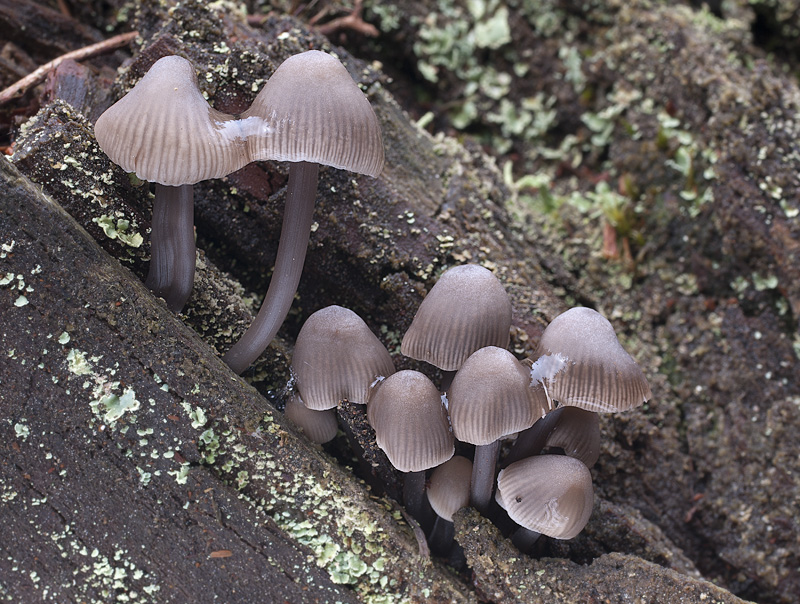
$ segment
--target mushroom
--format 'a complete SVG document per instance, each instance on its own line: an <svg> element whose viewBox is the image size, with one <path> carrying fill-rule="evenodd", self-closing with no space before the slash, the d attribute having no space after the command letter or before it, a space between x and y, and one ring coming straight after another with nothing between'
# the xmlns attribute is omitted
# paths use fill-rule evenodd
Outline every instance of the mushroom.
<svg viewBox="0 0 800 604"><path fill-rule="evenodd" d="M472 470L472 461L460 455L456 455L433 470L427 490L428 499L437 516L432 530L428 540L431 548L437 555L446 555L453 543L454 533L453 514L463 507L469 506L469 495Z"/></svg>
<svg viewBox="0 0 800 604"><path fill-rule="evenodd" d="M452 380L452 372L458 369L471 354L482 347L493 346L504 348L508 345L511 320L511 303L503 286L490 270L475 264L454 266L443 273L422 302L401 344L401 352L406 356L433 364L445 372L444 381ZM444 384L442 390L448 389Z"/></svg>
<svg viewBox="0 0 800 604"><path fill-rule="evenodd" d="M296 392L287 401L284 413L286 417L301 429L311 441L321 444L328 442L336 436L338 429L338 424L335 410L329 409L320 411L311 409L305 406L301 397Z"/></svg>
<svg viewBox="0 0 800 604"><path fill-rule="evenodd" d="M291 368L298 389L306 407L315 410L333 409L344 399L354 403L366 404L372 387L376 382L394 373L395 369L390 355L384 346L355 312L337 305L332 305L315 312L306 320L297 337Z"/></svg>
<svg viewBox="0 0 800 604"><path fill-rule="evenodd" d="M521 551L526 551L540 533L558 539L572 539L584 528L591 514L593 502L593 492L591 475L587 467L577 459L559 455L539 455L513 463L499 473L496 500L508 513L509 517L526 530L517 532L512 539Z"/></svg>
<svg viewBox="0 0 800 604"><path fill-rule="evenodd" d="M531 455L538 455L545 448L561 449L566 455L578 459L590 468L597 462L600 452L600 437L599 418L597 413L571 406L561 406L533 424L530 428L521 432L503 461L504 467Z"/></svg>
<svg viewBox="0 0 800 604"><path fill-rule="evenodd" d="M270 159L290 162L289 175L282 228L273 274L263 303L254 321L244 334L225 355L223 360L237 373L241 373L266 349L286 317L299 283L310 234L320 163L375 177L380 174L385 159L379 123L369 102L339 60L322 51L308 51L291 57L279 66L247 111L242 114L242 124L247 134L248 155L254 160Z"/></svg>
<svg viewBox="0 0 800 604"><path fill-rule="evenodd" d="M588 308L575 307L559 315L548 325L543 334L530 369L531 384L539 383L543 385L549 401L597 412L615 412L627 410L643 404L651 397L651 390L639 366L620 344L610 322L598 312Z"/></svg>
<svg viewBox="0 0 800 604"><path fill-rule="evenodd" d="M411 370L402 370L388 377L373 392L367 406L367 417L376 434L376 444L383 450L394 467L404 473L404 502L410 514L419 519L424 499L425 471L451 459L454 453L454 441L441 395L435 385L422 373Z"/></svg>
<svg viewBox="0 0 800 604"><path fill-rule="evenodd" d="M470 496L471 505L484 514L490 503L496 465L501 439L531 426L547 412L547 402L542 389L529 387L529 374L525 367L507 350L493 346L487 346L476 351L465 361L454 377L448 396L450 417L456 439L475 445Z"/></svg>
<svg viewBox="0 0 800 604"><path fill-rule="evenodd" d="M180 312L192 290L195 266L195 249L193 215L193 184L206 179L223 177L247 164L246 149L237 123L232 116L213 110L203 97L198 87L194 69L188 60L175 55L159 58L131 91L102 114L95 124L95 135L99 145L112 161L141 179L155 183L151 240L151 262L145 284L157 295L163 297L172 311Z"/></svg>

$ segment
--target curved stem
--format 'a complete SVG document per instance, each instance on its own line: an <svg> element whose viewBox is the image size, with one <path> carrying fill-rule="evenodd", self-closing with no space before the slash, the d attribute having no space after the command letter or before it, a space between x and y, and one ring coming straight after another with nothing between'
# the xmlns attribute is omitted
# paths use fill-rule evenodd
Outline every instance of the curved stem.
<svg viewBox="0 0 800 604"><path fill-rule="evenodd" d="M538 455L546 445L547 439L557 424L565 406L561 406L545 415L544 417L539 419L529 428L521 432L512 446L508 454L504 459L502 463L502 467L506 467L512 463L528 457Z"/></svg>
<svg viewBox="0 0 800 604"><path fill-rule="evenodd" d="M479 445L475 447L475 451L470 489L470 502L473 507L485 515L489 507L494 483L495 469L500 447L500 441L498 440L488 445Z"/></svg>
<svg viewBox="0 0 800 604"><path fill-rule="evenodd" d="M174 312L180 312L191 294L194 278L196 254L193 213L193 185L169 186L156 184L155 189L151 235L151 261L145 284L156 295L164 298L170 310Z"/></svg>
<svg viewBox="0 0 800 604"><path fill-rule="evenodd" d="M288 314L300 279L309 239L317 187L319 164L306 162L291 163L281 234L274 270L266 296L254 321L237 343L224 355L223 360L238 375L254 362L269 345Z"/></svg>

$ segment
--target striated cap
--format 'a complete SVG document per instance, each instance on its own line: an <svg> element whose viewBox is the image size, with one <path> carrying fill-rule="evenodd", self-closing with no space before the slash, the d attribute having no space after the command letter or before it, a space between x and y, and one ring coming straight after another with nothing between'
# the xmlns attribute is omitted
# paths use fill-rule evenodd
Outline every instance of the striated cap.
<svg viewBox="0 0 800 604"><path fill-rule="evenodd" d="M472 472L472 463L468 458L456 455L439 466L432 472L427 490L428 500L436 514L446 520L452 522L454 514L460 509L469 505L469 495Z"/></svg>
<svg viewBox="0 0 800 604"><path fill-rule="evenodd" d="M588 411L578 407L566 406L557 409L560 413L555 425L546 440L546 447L561 448L566 455L578 459L590 469L597 461L600 454L600 445L601 439L598 414L594 412Z"/></svg>
<svg viewBox="0 0 800 604"><path fill-rule="evenodd" d="M448 395L450 417L455 437L460 441L478 445L486 445L506 436L528 428L547 413L547 401L542 388L531 388L529 372L512 354L503 348L488 346L476 351L465 361L454 377Z"/></svg>
<svg viewBox="0 0 800 604"><path fill-rule="evenodd" d="M320 411L310 409L305 406L300 396L295 393L287 401L284 413L286 417L301 429L311 441L321 444L328 442L336 436L338 429L338 423L335 409L328 409Z"/></svg>
<svg viewBox="0 0 800 604"><path fill-rule="evenodd" d="M651 390L638 364L621 346L609 321L598 312L588 308L575 307L556 317L544 331L531 367L531 381L542 383L550 399L564 405L570 405L597 412L614 412L627 410L641 405L651 397Z"/></svg>
<svg viewBox="0 0 800 604"><path fill-rule="evenodd" d="M371 388L378 379L394 374L394 366L390 355L384 346L355 312L340 306L332 305L315 312L306 320L297 337L291 368L304 403L309 409L321 410L334 408L344 399L354 403L366 404Z"/></svg>
<svg viewBox="0 0 800 604"><path fill-rule="evenodd" d="M376 434L376 443L386 454L393 466L403 472L418 472L434 467L450 459L454 453L454 441L440 393L434 384L423 374L417 371L405 370L391 375L379 385L370 398L367 408L367 417Z"/></svg>
<svg viewBox="0 0 800 604"><path fill-rule="evenodd" d="M99 117L95 126L95 135L99 145L112 161L141 179L165 185L176 186L224 176L246 165L249 161L237 121L231 116L212 109L203 97L198 87L194 69L189 61L179 56L167 56L158 60L132 90Z"/></svg>
<svg viewBox="0 0 800 604"><path fill-rule="evenodd" d="M312 50L289 57L274 72L248 110L242 114L243 124L247 134L249 153L253 160L302 161L312 162L373 176L379 176L385 161L380 126L376 116L367 98L338 59L324 52Z"/></svg>
<svg viewBox="0 0 800 604"><path fill-rule="evenodd" d="M591 514L593 502L593 491L590 471L581 461L570 457L558 455L539 455L513 463L499 473L496 500L516 523L530 530L558 539L572 539L584 528Z"/></svg>
<svg viewBox="0 0 800 604"><path fill-rule="evenodd" d="M493 346L504 348L508 345L512 309L507 293L498 279L487 269L479 265L469 264L452 267L443 273L422 302L402 342L401 353L417 360L426 361L446 371L457 370L472 353L482 347Z"/></svg>

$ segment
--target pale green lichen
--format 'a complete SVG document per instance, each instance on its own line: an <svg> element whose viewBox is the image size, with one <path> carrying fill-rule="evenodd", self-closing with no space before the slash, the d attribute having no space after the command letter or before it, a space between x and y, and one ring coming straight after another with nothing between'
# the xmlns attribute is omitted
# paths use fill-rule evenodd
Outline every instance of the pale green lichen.
<svg viewBox="0 0 800 604"><path fill-rule="evenodd" d="M106 424L110 424L120 419L125 413L137 411L140 407L140 403L135 396L135 392L129 388L124 390L121 396L113 393L108 393L96 400L89 402L93 412L103 420Z"/></svg>
<svg viewBox="0 0 800 604"><path fill-rule="evenodd" d="M114 240L118 240L128 246L135 248L140 247L143 242L143 238L141 234L137 232L129 232L131 224L129 220L122 218L115 218L111 216L103 215L92 219L103 231L108 238Z"/></svg>

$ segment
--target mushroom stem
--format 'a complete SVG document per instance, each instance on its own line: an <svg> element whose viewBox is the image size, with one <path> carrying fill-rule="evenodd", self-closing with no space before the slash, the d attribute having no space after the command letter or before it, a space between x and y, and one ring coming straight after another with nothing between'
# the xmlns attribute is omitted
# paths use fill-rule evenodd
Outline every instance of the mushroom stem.
<svg viewBox="0 0 800 604"><path fill-rule="evenodd" d="M418 522L423 523L421 518L424 504L426 475L425 470L409 472L405 473L403 481L403 501L406 508L410 515L415 518Z"/></svg>
<svg viewBox="0 0 800 604"><path fill-rule="evenodd" d="M541 534L541 533L532 530L521 526L519 526L511 536L512 543L516 546L519 551L523 553L529 553Z"/></svg>
<svg viewBox="0 0 800 604"><path fill-rule="evenodd" d="M293 162L290 168L283 222L274 270L266 296L254 321L241 338L224 356L223 360L235 373L240 374L256 360L271 342L287 315L295 295L302 271L310 234L317 187L319 164L308 162Z"/></svg>
<svg viewBox="0 0 800 604"><path fill-rule="evenodd" d="M430 549L436 556L447 557L454 544L454 523L443 518L437 515L432 529L428 537L428 541Z"/></svg>
<svg viewBox="0 0 800 604"><path fill-rule="evenodd" d="M502 467L506 467L510 464L525 458L540 454L546 445L548 437L555 427L565 407L561 406L547 414L538 420L529 428L520 432L516 440L512 446L507 456L505 456L502 463Z"/></svg>
<svg viewBox="0 0 800 604"><path fill-rule="evenodd" d="M485 515L489 507L494 483L495 469L501 441L497 440L487 445L476 445L475 450L470 490L470 502L473 507Z"/></svg>
<svg viewBox="0 0 800 604"><path fill-rule="evenodd" d="M170 310L174 312L180 312L191 294L194 279L196 252L194 233L193 206L193 185L170 186L155 184L155 192L151 236L151 261L145 284L156 295L164 298Z"/></svg>

